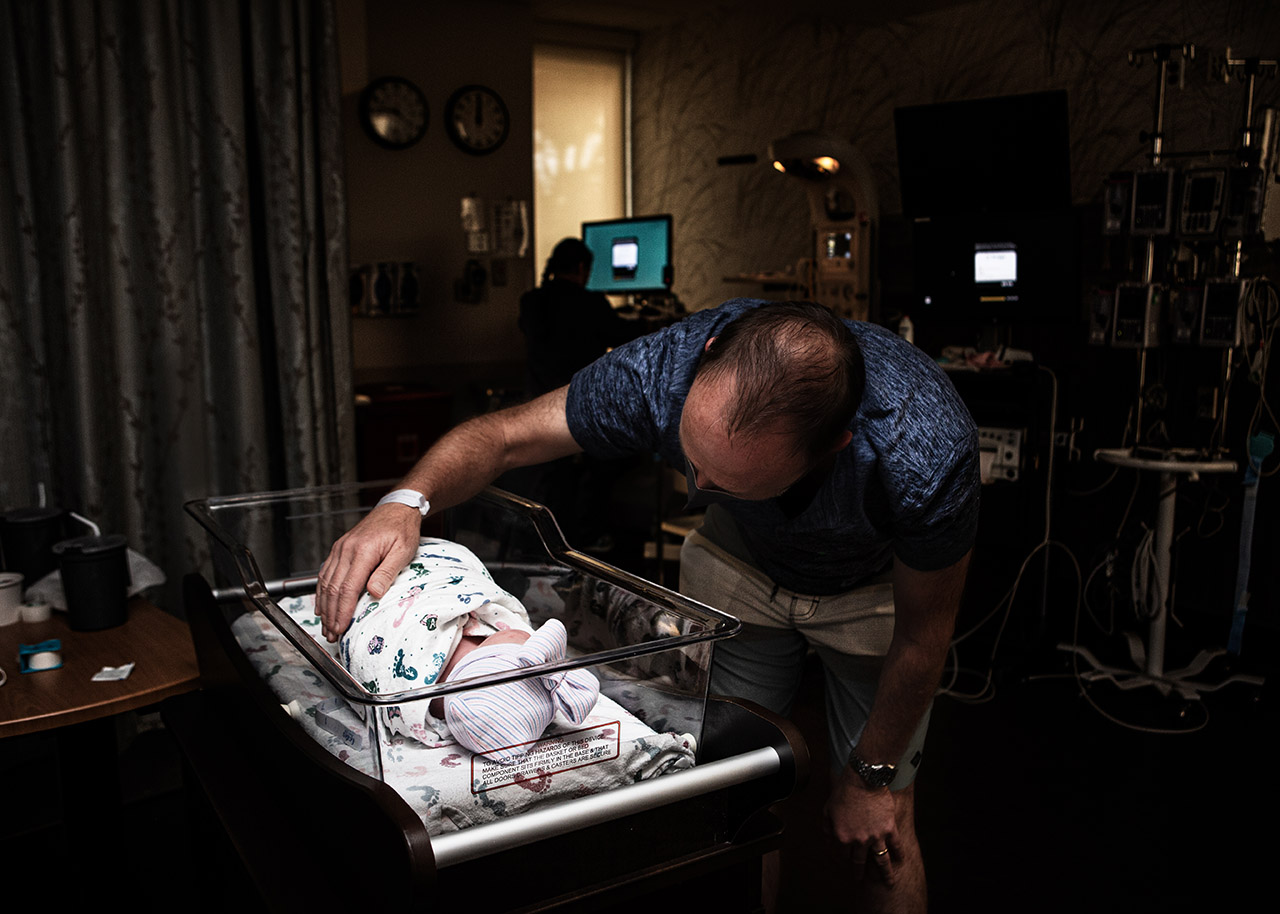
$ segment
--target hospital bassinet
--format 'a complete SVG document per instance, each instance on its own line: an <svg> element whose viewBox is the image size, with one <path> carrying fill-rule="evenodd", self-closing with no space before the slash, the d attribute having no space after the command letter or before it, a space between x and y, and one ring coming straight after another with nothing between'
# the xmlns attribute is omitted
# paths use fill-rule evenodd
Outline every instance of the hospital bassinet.
<svg viewBox="0 0 1280 914"><path fill-rule="evenodd" d="M319 566L333 541L358 521L386 485L337 487L208 499L187 506L210 536L213 574L187 578L185 593L204 689L166 706L165 716L191 763L192 772L263 896L291 908L312 888L315 904L372 891L410 901L466 900L481 886L486 909L608 906L646 886L680 883L684 892L700 886L724 903L726 890L750 893L737 869L757 870L760 852L777 843L779 828L765 808L789 794L806 772L807 756L795 731L758 708L707 696L712 643L737 632L737 620L570 549L547 509L494 489L424 522L424 532L465 545L483 561L497 583L524 603L535 626L555 616L570 632L568 660L480 679L375 695L350 676L321 641L311 606ZM515 766L496 765L457 746L429 747L387 731L377 708L421 702L468 687L580 666L591 671L601 683L601 700L592 716L575 728L555 727ZM254 847L281 830L312 848L298 859L342 861L321 888L285 877L290 839Z"/></svg>

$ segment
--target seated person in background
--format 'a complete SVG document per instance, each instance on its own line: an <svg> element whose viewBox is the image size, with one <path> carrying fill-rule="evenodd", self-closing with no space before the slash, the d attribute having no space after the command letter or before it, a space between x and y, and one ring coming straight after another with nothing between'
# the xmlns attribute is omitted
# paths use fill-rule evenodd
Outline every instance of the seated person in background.
<svg viewBox="0 0 1280 914"><path fill-rule="evenodd" d="M365 593L358 604L353 622L339 643L339 660L370 692L400 692L451 679L491 674L564 658L568 640L562 623L553 619L534 632L523 604L496 584L481 561L465 547L445 540L422 537L415 556L380 600ZM504 762L518 758L541 736L559 709L572 723L580 723L593 708L598 697L598 681L586 670L574 670L448 695L430 702L377 708L387 729L432 745L452 739L482 755Z"/></svg>
<svg viewBox="0 0 1280 914"><path fill-rule="evenodd" d="M546 262L540 286L524 294L520 302L519 326L526 338L527 366L527 394L532 398L568 384L575 373L611 349L636 337L643 331L640 322L621 317L602 293L586 290L594 258L592 252L578 237L561 239ZM581 455L550 463L536 472L528 496L548 506L556 516L571 543L597 553L608 552L612 544L606 520L611 490L618 474L615 464Z"/></svg>
<svg viewBox="0 0 1280 914"><path fill-rule="evenodd" d="M610 349L639 336L639 323L621 317L602 293L588 291L586 287L594 259L591 250L578 238L565 238L558 243L546 263L540 286L525 293L520 300L519 326L526 338L528 395L532 398L567 384L574 374Z"/></svg>

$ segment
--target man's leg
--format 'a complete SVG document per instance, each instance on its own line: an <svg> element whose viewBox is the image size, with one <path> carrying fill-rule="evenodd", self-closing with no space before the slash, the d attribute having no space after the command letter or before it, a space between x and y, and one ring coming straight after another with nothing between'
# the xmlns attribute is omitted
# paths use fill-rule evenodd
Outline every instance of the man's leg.
<svg viewBox="0 0 1280 914"><path fill-rule="evenodd" d="M803 672L803 663L808 647L802 636L790 631L773 632L744 626L744 631L734 638L716 642L714 649L710 685L710 693L746 699L754 702L781 716L788 716L799 688Z"/></svg>
<svg viewBox="0 0 1280 914"><path fill-rule="evenodd" d="M681 554L679 592L737 617L744 622L743 632L733 638L715 642L710 687L712 693L749 699L778 714L787 716L798 692L808 645L805 639L786 625L786 609L774 603L775 588L768 578L729 555L696 533L685 540ZM776 911L781 874L780 851L771 851L762 858L761 900L767 914Z"/></svg>
<svg viewBox="0 0 1280 914"><path fill-rule="evenodd" d="M927 908L927 887L923 862L914 826L914 784L894 793L895 811L902 857L894 866L895 882L893 886L886 885L876 866L868 864L865 877L854 884L852 893L857 903L850 909L861 912L882 912L886 914L923 914Z"/></svg>

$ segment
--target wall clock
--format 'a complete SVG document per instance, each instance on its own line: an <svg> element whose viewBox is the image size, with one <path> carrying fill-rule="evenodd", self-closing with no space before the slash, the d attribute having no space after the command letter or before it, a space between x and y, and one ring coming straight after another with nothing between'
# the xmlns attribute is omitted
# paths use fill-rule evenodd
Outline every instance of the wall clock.
<svg viewBox="0 0 1280 914"><path fill-rule="evenodd" d="M501 97L490 88L480 85L467 85L457 90L449 99L445 109L445 122L446 130L453 142L466 152L477 155L490 153L500 147L507 137L510 125L509 112Z"/></svg>
<svg viewBox="0 0 1280 914"><path fill-rule="evenodd" d="M425 135L429 121L428 104L422 91L410 81L397 77L384 77L371 82L362 92L359 99L359 118L363 127L374 142L388 149L399 150L412 146Z"/></svg>

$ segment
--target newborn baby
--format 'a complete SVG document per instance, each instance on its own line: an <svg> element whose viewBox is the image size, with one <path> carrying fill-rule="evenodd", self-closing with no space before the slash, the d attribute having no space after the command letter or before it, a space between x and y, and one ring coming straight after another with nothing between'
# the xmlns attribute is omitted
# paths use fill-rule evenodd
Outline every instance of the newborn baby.
<svg viewBox="0 0 1280 914"><path fill-rule="evenodd" d="M370 692L385 693L410 690L437 682L493 673L564 658L567 640L563 624L551 619L535 633L520 601L495 584L484 564L465 547L446 540L423 537L415 556L380 600L365 592L357 606L352 623L338 644L338 659ZM574 670L449 695L432 701L376 708L387 729L433 745L451 738L479 754L502 762L519 758L541 736L559 709L572 723L581 723L598 699L598 681L586 670Z"/></svg>

